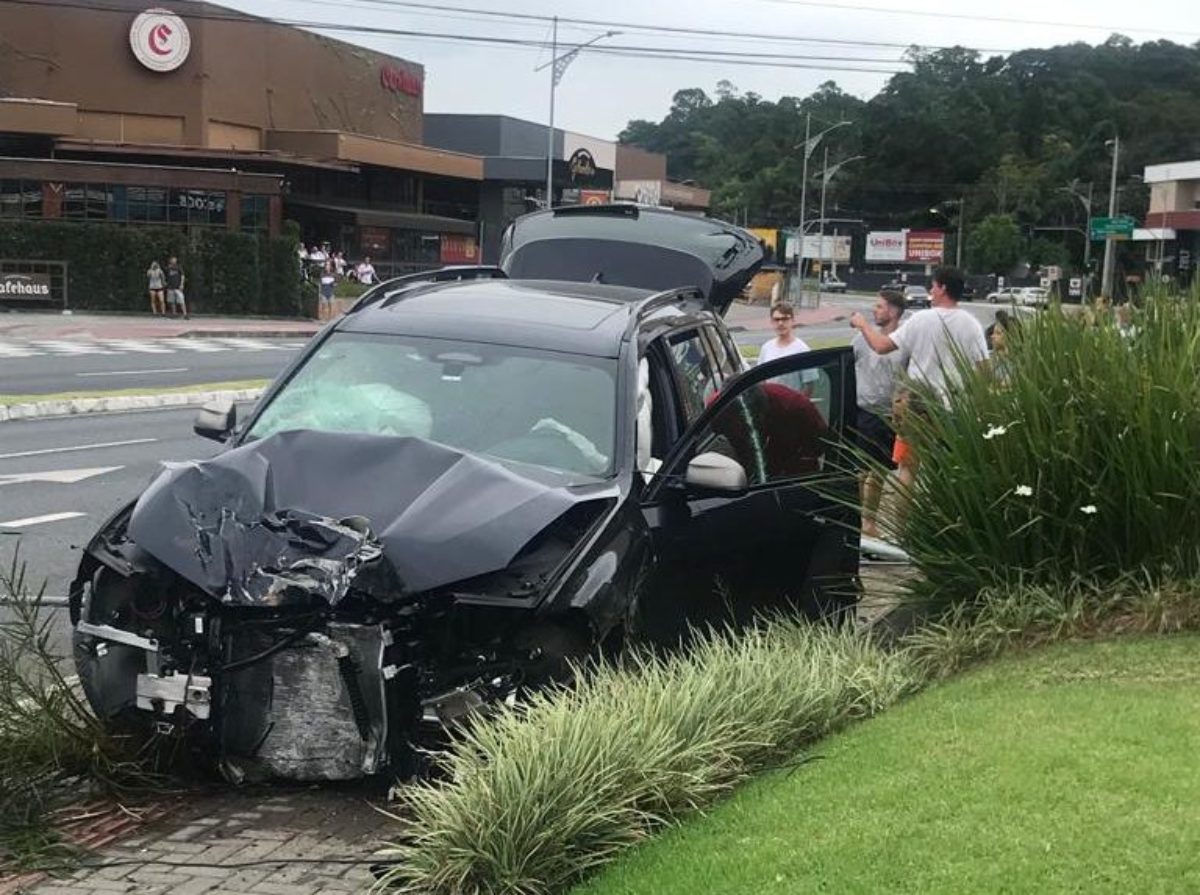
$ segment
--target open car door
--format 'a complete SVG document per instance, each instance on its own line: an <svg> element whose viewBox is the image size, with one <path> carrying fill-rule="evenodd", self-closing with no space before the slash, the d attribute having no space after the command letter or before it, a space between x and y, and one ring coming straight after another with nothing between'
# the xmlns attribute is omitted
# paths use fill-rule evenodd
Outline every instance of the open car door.
<svg viewBox="0 0 1200 895"><path fill-rule="evenodd" d="M658 291L683 287L698 287L718 314L723 314L761 266L765 257L761 244L747 231L724 222L662 209L626 204L570 206L524 215L513 222L505 232L501 247L500 267L510 278L602 283Z"/></svg>
<svg viewBox="0 0 1200 895"><path fill-rule="evenodd" d="M669 646L686 636L688 627L740 625L761 614L799 610L812 617L841 615L856 604L859 543L856 477L852 474L844 440L855 408L854 356L847 347L789 356L752 369L728 383L676 444L646 491L643 509L657 555L655 578L639 594L631 623L638 635Z"/></svg>

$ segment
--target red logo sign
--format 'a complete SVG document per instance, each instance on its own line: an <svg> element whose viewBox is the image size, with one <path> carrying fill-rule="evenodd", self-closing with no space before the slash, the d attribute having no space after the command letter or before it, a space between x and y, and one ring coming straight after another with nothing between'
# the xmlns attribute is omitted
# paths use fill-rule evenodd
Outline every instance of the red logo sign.
<svg viewBox="0 0 1200 895"><path fill-rule="evenodd" d="M479 256L478 245L474 237L462 235L442 234L440 240L440 261L444 264L479 264Z"/></svg>
<svg viewBox="0 0 1200 895"><path fill-rule="evenodd" d="M907 234L907 242L906 261L910 263L942 263L944 256L944 250L945 234L941 231L926 231L910 230Z"/></svg>
<svg viewBox="0 0 1200 895"><path fill-rule="evenodd" d="M129 37L132 52L142 65L155 72L168 72L179 68L187 59L190 49L190 32L181 18L166 9L156 8L145 11L136 17L131 27Z"/></svg>
<svg viewBox="0 0 1200 895"><path fill-rule="evenodd" d="M422 78L408 71L392 65L383 65L380 69L380 83L383 88L392 92L404 94L415 97L421 96L423 87Z"/></svg>

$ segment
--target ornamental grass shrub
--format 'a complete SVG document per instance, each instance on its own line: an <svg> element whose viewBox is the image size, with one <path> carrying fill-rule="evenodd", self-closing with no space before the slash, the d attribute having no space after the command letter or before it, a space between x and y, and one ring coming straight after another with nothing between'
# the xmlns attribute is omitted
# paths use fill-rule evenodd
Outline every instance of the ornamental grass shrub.
<svg viewBox="0 0 1200 895"><path fill-rule="evenodd" d="M448 781L410 785L399 793L403 839L387 853L395 862L380 884L415 893L556 893L656 830L714 802L747 776L798 759L799 749L850 721L878 713L917 686L916 670L907 652L885 652L860 632L795 622L776 622L740 635L712 636L685 653L667 658L637 655L618 666L603 666L580 676L573 688L534 695L526 706L478 723L456 737L445 759Z"/></svg>
<svg viewBox="0 0 1200 895"><path fill-rule="evenodd" d="M1200 292L1185 296L1149 294L1123 325L1116 312L1051 307L1023 321L1009 336L1009 356L999 377L995 369L969 369L949 408L929 399L925 415L912 415L901 425L922 458L921 470L907 496L910 510L898 518L881 520L889 535L905 547L919 573L908 583L913 595L939 608L995 590L1105 584L1135 573L1156 581L1194 577L1200 567Z"/></svg>

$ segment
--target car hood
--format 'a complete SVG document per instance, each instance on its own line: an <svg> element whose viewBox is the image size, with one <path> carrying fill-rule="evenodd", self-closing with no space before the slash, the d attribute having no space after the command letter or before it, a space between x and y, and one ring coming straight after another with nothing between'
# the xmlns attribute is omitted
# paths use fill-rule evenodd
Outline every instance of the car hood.
<svg viewBox="0 0 1200 895"><path fill-rule="evenodd" d="M654 208L619 204L602 206L575 206L534 213L516 219L504 235L499 266L512 278L595 282L657 291L690 286L699 287L717 312L723 314L763 264L765 256L762 246L748 231L716 220Z"/></svg>
<svg viewBox="0 0 1200 895"><path fill-rule="evenodd" d="M580 489L516 472L507 466L418 438L303 431L284 432L237 447L211 460L169 464L136 502L128 533L142 549L209 594L228 603L249 605L279 602L279 592L303 577L307 593L318 593L332 604L345 594L349 581L382 553L400 594L419 592L505 568L533 537L576 504L594 498L596 489Z"/></svg>

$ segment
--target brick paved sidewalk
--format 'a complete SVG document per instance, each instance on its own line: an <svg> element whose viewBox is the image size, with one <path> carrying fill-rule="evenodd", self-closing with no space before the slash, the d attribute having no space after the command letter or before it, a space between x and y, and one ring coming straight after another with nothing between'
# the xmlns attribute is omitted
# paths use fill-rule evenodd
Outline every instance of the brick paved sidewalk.
<svg viewBox="0 0 1200 895"><path fill-rule="evenodd" d="M228 790L199 796L166 819L138 831L134 836L97 850L80 869L55 877L21 881L0 879L0 895L97 895L101 893L136 893L140 895L231 895L330 895L368 891L374 880L369 868L375 861L372 855L396 832L396 824L371 806L367 790L314 788L303 790Z"/></svg>

